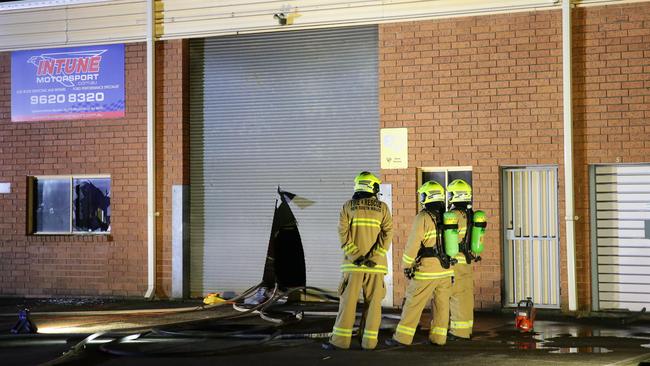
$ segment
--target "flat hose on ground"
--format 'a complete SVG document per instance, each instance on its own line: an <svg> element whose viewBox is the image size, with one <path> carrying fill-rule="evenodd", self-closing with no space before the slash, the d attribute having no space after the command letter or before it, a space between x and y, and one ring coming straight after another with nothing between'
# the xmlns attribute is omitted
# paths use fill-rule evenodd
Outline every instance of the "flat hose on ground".
<svg viewBox="0 0 650 366"><path fill-rule="evenodd" d="M203 305L190 307L174 308L148 309L124 310L100 310L96 311L92 310L86 311L60 312L30 312L30 316L92 316L115 315L151 314L166 313L176 313L189 312L208 309L223 305L224 304L215 304L211 305ZM262 286L262 282L246 290L236 297L228 300L228 303L242 299ZM17 313L1 313L0 317L15 317Z"/></svg>
<svg viewBox="0 0 650 366"><path fill-rule="evenodd" d="M255 340L255 342L208 351L198 351L194 350L180 351L146 352L148 351L131 351L120 349L115 349L115 346L121 344L130 339L129 336L119 338L100 346L99 349L103 352L117 356L129 356L133 357L146 356L182 356L186 355L201 356L207 356L216 355L248 349L251 346L259 345L277 339L315 338L316 335L320 336L324 333L312 334L306 334L301 337L282 337L279 327L287 324L286 320L271 317L264 312L264 309L296 291L305 290L305 287L292 288L285 292L278 292L277 284L270 297L265 301L249 309L244 309L233 306L239 311L241 311L241 315L253 313L258 313L263 320L270 321L276 325L272 326L258 327L241 331L218 333L206 331L172 331L161 329L154 329L151 333L160 335L171 336L179 338L200 339L222 339ZM302 315L295 314L290 318L292 323L302 320ZM258 331L263 330L275 331L271 333L256 333L252 331ZM236 316L231 316L226 319L238 318Z"/></svg>
<svg viewBox="0 0 650 366"><path fill-rule="evenodd" d="M110 330L106 331L94 333L77 343L61 356L55 359L42 364L39 366L54 366L65 362L79 355L88 343L102 336L109 335ZM256 310L258 308L256 307L245 313L209 318L212 319L227 319L238 318L246 316ZM243 293L238 296L230 300L240 300L256 290L262 286L262 282L242 292ZM149 327L136 327L138 328L124 329L120 330L120 334L126 331L134 332L141 331L141 335L150 333ZM204 307L200 306L187 311L195 311L208 309L223 305L224 304L218 304ZM195 320L189 321L180 321L167 324L167 326L185 324L195 322ZM127 339L135 334L133 333L119 339ZM64 312L59 315L69 314ZM265 305L265 302L259 306Z"/></svg>
<svg viewBox="0 0 650 366"><path fill-rule="evenodd" d="M310 339L327 338L332 333L326 332L283 334L280 329L281 326L298 323L302 320L305 311L285 312L280 312L284 317L278 318L268 313L267 309L282 299L297 291L314 291L316 296L330 302L337 298L319 288L306 286L291 288L283 292L278 292L277 284L267 300L250 308L244 308L234 303L233 308L241 313L227 315L201 320L182 321L168 324L162 327L148 328L133 328L128 331L134 332L139 329L141 332L124 335L124 329L119 332L120 336L107 343L98 347L100 351L116 356L140 357L145 356L183 356L187 355L200 356L207 356L246 350L251 346L260 345L275 340ZM173 337L183 339L229 339L247 341L254 341L241 345L206 351L189 350L185 351L167 351L163 352L151 351L134 351L115 348L119 345L123 345L136 339L142 339L150 336ZM177 331L165 329L173 325L187 325L208 320L213 321L220 321L240 318L252 315L257 314L264 320L273 323L272 325L254 327L244 330L225 332L203 331ZM91 335L71 348L71 350L59 358L44 364L48 366L56 365L82 352L89 342L102 336L112 336L107 331ZM232 300L241 300L262 286L261 283L247 290ZM202 310L205 308L201 307L195 310Z"/></svg>

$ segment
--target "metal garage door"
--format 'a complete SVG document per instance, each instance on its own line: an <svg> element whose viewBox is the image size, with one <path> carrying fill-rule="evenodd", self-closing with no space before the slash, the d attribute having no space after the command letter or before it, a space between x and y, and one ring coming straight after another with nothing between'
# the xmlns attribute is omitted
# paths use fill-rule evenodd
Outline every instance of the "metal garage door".
<svg viewBox="0 0 650 366"><path fill-rule="evenodd" d="M198 296L208 291L243 289L260 282L268 244L277 187L301 196L296 214L305 253L308 285L335 289L338 283L341 256L337 234L338 215L342 204L351 197L354 176L361 170L379 171L378 56L377 27L369 27L287 32L191 40L190 45L190 147L191 189L190 193L191 293Z"/></svg>
<svg viewBox="0 0 650 366"><path fill-rule="evenodd" d="M641 310L644 306L650 308L650 165L610 165L591 167L592 197L591 213L592 221L592 254L593 282L594 310L615 309Z"/></svg>

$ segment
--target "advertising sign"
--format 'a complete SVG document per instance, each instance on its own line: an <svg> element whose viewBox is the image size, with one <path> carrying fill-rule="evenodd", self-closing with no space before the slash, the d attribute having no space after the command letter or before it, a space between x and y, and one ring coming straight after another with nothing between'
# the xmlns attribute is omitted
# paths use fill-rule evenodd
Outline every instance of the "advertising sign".
<svg viewBox="0 0 650 366"><path fill-rule="evenodd" d="M21 51L12 52L11 78L11 116L13 122L60 120L119 118L124 117L125 111L124 72L124 44Z"/></svg>

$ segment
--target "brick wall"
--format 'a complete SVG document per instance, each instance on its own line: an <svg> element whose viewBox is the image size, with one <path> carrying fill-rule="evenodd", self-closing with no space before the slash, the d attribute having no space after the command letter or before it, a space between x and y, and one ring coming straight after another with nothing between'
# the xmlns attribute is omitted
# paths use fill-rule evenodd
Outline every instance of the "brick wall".
<svg viewBox="0 0 650 366"><path fill-rule="evenodd" d="M188 49L186 40L174 40L157 43L157 75L156 79L157 99L156 158L157 172L157 205L160 215L157 220L157 295L163 297L171 297L172 216L172 185L189 185L189 129L187 123L189 114L188 107L188 83L189 79L188 60Z"/></svg>
<svg viewBox="0 0 650 366"><path fill-rule="evenodd" d="M576 213L580 218L576 223L576 238L578 257L578 286L581 303L586 309L591 305L589 186L588 164L601 164L650 162L650 2L625 5L576 8L573 19L573 46L575 174Z"/></svg>
<svg viewBox="0 0 650 366"><path fill-rule="evenodd" d="M409 127L409 169L381 171L385 182L393 184L395 229L394 263L399 263L415 211L418 167L472 166L476 207L487 211L490 223L484 260L475 267L476 305L481 308L500 307L503 281L500 192L500 169L507 166L556 165L559 169L560 238L564 238L561 66L561 16L558 10L379 25L381 127ZM0 182L12 183L12 193L0 195L0 295L72 295L141 296L146 289L147 271L146 220L146 54L144 44L128 44L126 50L127 116L121 119L62 122L11 123L10 118L10 53L0 53ZM650 2L625 5L576 8L574 15L574 133L576 213L581 218L576 222L579 304L584 309L590 306L588 164L609 163L650 162ZM171 294L171 186L189 183L187 108L187 41L161 41L157 48L157 205L160 215L157 220L157 295L165 297ZM26 236L26 176L45 175L110 174L112 178L112 234L108 236ZM565 242L561 240L562 302L566 307L566 281ZM398 264L395 273L396 304L404 296L405 282Z"/></svg>
<svg viewBox="0 0 650 366"><path fill-rule="evenodd" d="M416 211L417 167L473 166L475 208L485 210L490 221L483 261L475 266L475 305L480 308L500 308L503 276L500 225L500 167L523 165L558 165L560 170L560 188L563 184L561 34L561 12L545 11L380 25L380 100L381 128L407 127L409 131L409 168L402 170L382 170L384 182L393 184L395 229L394 263L401 263L401 255ZM394 278L396 304L403 297L406 283L399 267ZM564 208L563 193L561 188L559 194L561 213ZM566 274L560 287L566 298ZM564 275L566 264L563 258L561 266ZM565 257L562 243L561 258Z"/></svg>
<svg viewBox="0 0 650 366"><path fill-rule="evenodd" d="M127 44L125 49L126 117L118 119L78 121L12 123L10 108L10 53L0 53L0 182L10 182L12 186L11 194L0 194L0 295L49 296L71 295L140 296L146 291L147 269L146 224L146 56L144 44ZM110 174L112 179L112 233L108 236L40 236L26 235L27 175L68 175L72 174Z"/></svg>

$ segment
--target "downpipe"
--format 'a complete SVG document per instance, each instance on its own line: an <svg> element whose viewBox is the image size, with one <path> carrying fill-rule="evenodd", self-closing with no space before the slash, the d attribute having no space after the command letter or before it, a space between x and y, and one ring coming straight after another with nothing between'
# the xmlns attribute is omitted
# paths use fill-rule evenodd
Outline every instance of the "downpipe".
<svg viewBox="0 0 650 366"><path fill-rule="evenodd" d="M563 79L563 118L565 190L565 207L566 245L569 311L577 311L577 306L576 261L575 230L574 188L573 148L572 109L572 57L571 0L563 0L562 7Z"/></svg>
<svg viewBox="0 0 650 366"><path fill-rule="evenodd" d="M154 299L156 290L155 286L156 280L156 246L155 219L157 215L155 204L155 109L155 8L155 0L147 0L147 36L146 40L147 62L147 231L148 273L147 290L144 297L148 299Z"/></svg>

